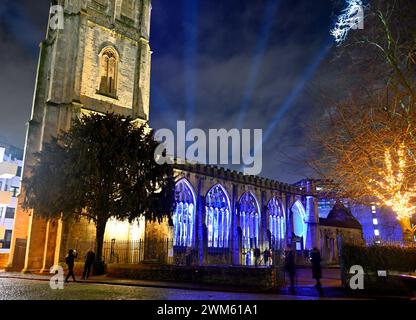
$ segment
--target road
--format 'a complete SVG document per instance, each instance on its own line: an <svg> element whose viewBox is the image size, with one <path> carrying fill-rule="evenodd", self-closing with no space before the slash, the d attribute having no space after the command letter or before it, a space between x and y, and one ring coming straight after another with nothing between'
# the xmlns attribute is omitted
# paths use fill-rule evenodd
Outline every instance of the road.
<svg viewBox="0 0 416 320"><path fill-rule="evenodd" d="M316 296L299 296L287 295L248 293L239 293L204 291L174 289L130 286L113 285L82 283L69 283L65 285L63 290L54 290L50 288L49 282L45 281L5 278L0 279L0 300L295 300L315 300L320 298Z"/></svg>

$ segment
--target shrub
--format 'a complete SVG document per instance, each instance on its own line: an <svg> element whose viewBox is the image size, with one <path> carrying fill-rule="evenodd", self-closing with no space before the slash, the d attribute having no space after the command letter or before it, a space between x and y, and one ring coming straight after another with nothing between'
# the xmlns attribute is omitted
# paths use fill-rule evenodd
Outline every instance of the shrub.
<svg viewBox="0 0 416 320"><path fill-rule="evenodd" d="M401 272L405 272L407 273L416 271L416 247L407 247L388 245L383 245L361 246L350 244L344 244L342 248L341 257L341 264L344 270L349 270L350 267L354 265L359 265L363 267L366 272L376 272L379 270L384 270Z"/></svg>

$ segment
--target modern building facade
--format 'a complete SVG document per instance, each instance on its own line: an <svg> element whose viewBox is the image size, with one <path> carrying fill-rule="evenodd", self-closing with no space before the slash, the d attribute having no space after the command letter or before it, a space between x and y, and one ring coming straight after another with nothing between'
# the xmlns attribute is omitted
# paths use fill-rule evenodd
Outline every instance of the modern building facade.
<svg viewBox="0 0 416 320"><path fill-rule="evenodd" d="M12 232L14 225L14 221L17 204L17 197L20 192L23 151L12 146L2 143L0 143L0 269L5 267L8 261L11 246Z"/></svg>

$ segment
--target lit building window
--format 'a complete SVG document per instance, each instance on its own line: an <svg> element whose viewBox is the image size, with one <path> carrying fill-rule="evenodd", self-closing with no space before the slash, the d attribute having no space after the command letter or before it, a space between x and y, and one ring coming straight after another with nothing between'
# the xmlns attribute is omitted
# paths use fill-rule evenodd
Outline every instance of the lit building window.
<svg viewBox="0 0 416 320"><path fill-rule="evenodd" d="M376 229L375 228L374 233L375 236L379 236L380 234L378 229Z"/></svg>
<svg viewBox="0 0 416 320"><path fill-rule="evenodd" d="M231 220L229 199L225 191L221 185L216 185L206 194L206 223L208 234L208 247L221 248L229 248L229 233Z"/></svg>
<svg viewBox="0 0 416 320"><path fill-rule="evenodd" d="M377 218L373 218L373 225L378 225L378 219Z"/></svg>
<svg viewBox="0 0 416 320"><path fill-rule="evenodd" d="M239 203L240 207L240 226L242 230L243 242L243 247L246 249L253 248L257 248L259 244L259 232L260 218L260 214L257 202L253 194L249 192L245 192L242 196Z"/></svg>
<svg viewBox="0 0 416 320"><path fill-rule="evenodd" d="M272 198L269 202L268 206L269 218L269 228L271 235L272 239L272 243L281 248L283 245L283 241L285 238L285 233L286 227L284 215L281 207L278 200L276 198Z"/></svg>
<svg viewBox="0 0 416 320"><path fill-rule="evenodd" d="M116 51L113 48L109 47L103 50L100 56L100 80L99 93L102 94L111 96L116 98L117 84L118 60L118 56Z"/></svg>
<svg viewBox="0 0 416 320"><path fill-rule="evenodd" d="M301 202L299 200L294 203L294 204L291 209L292 215L293 227L293 231L294 235L298 237L303 239L303 243L304 249L310 249L309 247L307 248L306 247L307 225L305 221L306 219L306 213L304 208Z"/></svg>
<svg viewBox="0 0 416 320"><path fill-rule="evenodd" d="M187 180L183 179L177 183L175 187L176 203L176 207L175 211L173 215L174 233L174 246L187 247L191 247L193 244L194 224L195 220L195 205L196 207L195 197L191 186Z"/></svg>

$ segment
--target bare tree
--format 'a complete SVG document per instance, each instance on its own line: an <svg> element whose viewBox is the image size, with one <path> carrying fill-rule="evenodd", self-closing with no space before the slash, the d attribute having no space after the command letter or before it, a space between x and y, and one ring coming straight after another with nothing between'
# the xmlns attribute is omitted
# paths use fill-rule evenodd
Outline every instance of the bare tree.
<svg viewBox="0 0 416 320"><path fill-rule="evenodd" d="M346 197L365 204L374 203L392 207L406 232L412 230L408 219L415 213L416 187L416 127L415 94L416 2L407 0L395 1L371 1L371 7L366 16L366 30L361 33L357 32L345 43L335 51L333 60L342 65L349 65L341 72L348 75L349 80L354 76L354 81L344 81L343 92L334 94L327 89L321 92L323 102L326 107L318 123L313 129L312 140L318 148L309 163L321 177L334 182L336 196Z"/></svg>

